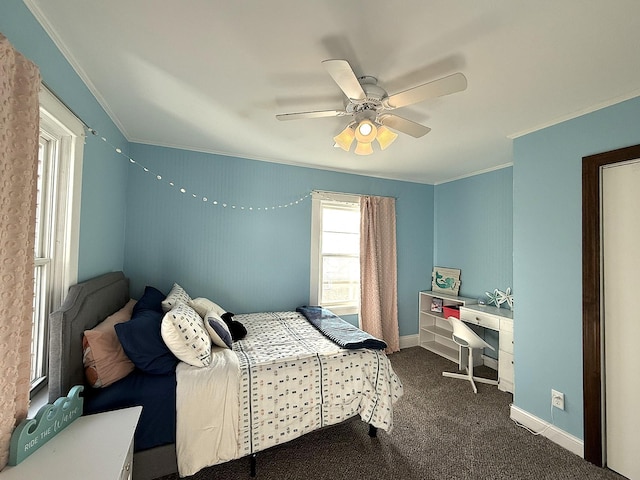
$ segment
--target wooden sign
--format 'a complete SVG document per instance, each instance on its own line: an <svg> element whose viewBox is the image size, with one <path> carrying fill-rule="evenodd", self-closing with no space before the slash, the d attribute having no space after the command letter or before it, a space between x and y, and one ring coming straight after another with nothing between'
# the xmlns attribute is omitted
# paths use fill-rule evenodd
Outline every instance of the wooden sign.
<svg viewBox="0 0 640 480"><path fill-rule="evenodd" d="M75 420L83 414L83 398L79 396L85 387L77 385L71 388L68 397L60 397L52 404L42 406L33 419L25 419L16 427L11 437L8 465L15 466L21 462L54 437Z"/></svg>
<svg viewBox="0 0 640 480"><path fill-rule="evenodd" d="M460 288L460 269L447 268L443 267L434 267L432 274L432 291L435 292L447 293L451 295L457 296Z"/></svg>

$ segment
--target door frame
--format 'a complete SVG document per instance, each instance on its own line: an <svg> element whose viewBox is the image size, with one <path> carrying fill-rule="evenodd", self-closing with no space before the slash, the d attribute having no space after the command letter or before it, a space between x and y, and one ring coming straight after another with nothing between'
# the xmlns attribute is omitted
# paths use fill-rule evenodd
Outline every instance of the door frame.
<svg viewBox="0 0 640 480"><path fill-rule="evenodd" d="M603 432L605 416L603 412L603 393L602 310L601 260L601 170L603 166L624 162L640 158L640 144L606 152L583 157L582 168L582 252L583 320L582 324L583 358L583 410L584 432L584 459L598 466L604 466L605 453Z"/></svg>

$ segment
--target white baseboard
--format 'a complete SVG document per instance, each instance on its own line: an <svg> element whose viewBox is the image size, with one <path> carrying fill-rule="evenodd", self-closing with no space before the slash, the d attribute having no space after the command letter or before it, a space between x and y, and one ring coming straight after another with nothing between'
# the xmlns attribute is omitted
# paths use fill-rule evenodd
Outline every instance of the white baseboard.
<svg viewBox="0 0 640 480"><path fill-rule="evenodd" d="M584 441L537 417L511 404L510 417L511 419L527 427L535 432L542 432L541 435L577 455L584 458Z"/></svg>
<svg viewBox="0 0 640 480"><path fill-rule="evenodd" d="M401 349L416 346L420 345L419 344L419 334L415 334L413 335L409 335L401 336L400 339L400 347Z"/></svg>

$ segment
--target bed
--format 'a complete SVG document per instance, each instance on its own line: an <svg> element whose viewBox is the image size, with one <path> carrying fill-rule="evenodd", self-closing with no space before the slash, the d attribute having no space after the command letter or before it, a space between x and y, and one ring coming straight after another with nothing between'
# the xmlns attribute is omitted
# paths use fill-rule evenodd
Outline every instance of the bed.
<svg viewBox="0 0 640 480"><path fill-rule="evenodd" d="M131 303L128 280L122 272L112 272L72 286L63 305L50 316L49 402L66 395L73 385L85 385L85 414L143 404L143 413L135 436L134 479L150 479L177 472L182 476L190 475L206 466L241 457L251 458L251 474L255 475L255 459L258 452L308 433L358 416L370 426L370 433L373 437L378 427L390 433L393 427L393 405L402 394L402 386L383 351L367 348L343 348L323 334L299 312L271 312L237 315L232 319L247 330L246 337L233 343L230 348L211 346L211 363L198 367L175 359L175 373L159 372L151 375L136 368L124 378L105 388L93 388L87 385L83 360L83 334ZM118 398L104 400L104 392L120 391Z"/></svg>

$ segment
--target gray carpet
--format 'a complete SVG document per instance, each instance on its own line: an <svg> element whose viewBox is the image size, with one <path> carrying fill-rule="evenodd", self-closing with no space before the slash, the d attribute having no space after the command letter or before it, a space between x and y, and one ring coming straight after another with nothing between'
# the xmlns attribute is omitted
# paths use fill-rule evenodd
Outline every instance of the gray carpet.
<svg viewBox="0 0 640 480"><path fill-rule="evenodd" d="M378 437L373 439L368 436L368 426L358 419L311 433L293 441L257 454L257 480L388 479L416 480L437 479L577 479L600 479L619 480L624 478L609 470L596 467L543 437L533 435L510 420L509 411L512 395L498 390L495 386L478 384L478 395L474 394L468 381L441 377L442 370L455 371L455 364L419 347L412 347L390 356L393 367L404 384L404 395L396 405L394 413L394 430L389 434L379 429ZM188 478L196 480L249 479L249 458L245 458L207 468ZM491 376L494 371L481 366L477 373ZM177 480L179 475L170 475L161 480Z"/></svg>

